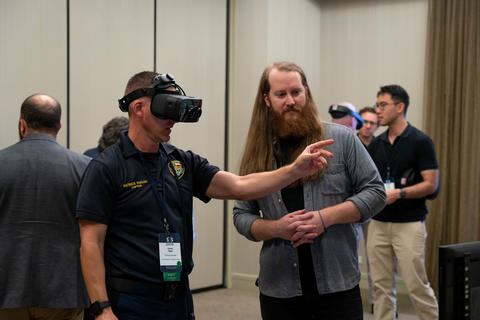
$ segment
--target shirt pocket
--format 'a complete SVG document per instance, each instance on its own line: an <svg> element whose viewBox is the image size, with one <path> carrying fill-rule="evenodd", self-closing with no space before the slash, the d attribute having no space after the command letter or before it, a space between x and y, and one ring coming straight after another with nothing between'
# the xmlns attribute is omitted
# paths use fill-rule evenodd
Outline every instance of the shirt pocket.
<svg viewBox="0 0 480 320"><path fill-rule="evenodd" d="M325 170L320 189L320 192L325 195L343 195L348 194L349 185L348 184L349 179L346 174L345 166L342 164L328 164L326 172Z"/></svg>

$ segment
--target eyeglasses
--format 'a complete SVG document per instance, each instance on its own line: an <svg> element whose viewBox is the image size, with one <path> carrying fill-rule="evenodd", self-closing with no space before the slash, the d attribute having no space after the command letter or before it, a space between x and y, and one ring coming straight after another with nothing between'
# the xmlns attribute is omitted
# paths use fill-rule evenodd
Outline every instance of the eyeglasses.
<svg viewBox="0 0 480 320"><path fill-rule="evenodd" d="M384 102L380 102L382 103L375 103L375 107L382 110L385 109L386 106L391 105L396 105L400 102L394 102L390 103Z"/></svg>
<svg viewBox="0 0 480 320"><path fill-rule="evenodd" d="M372 126L375 126L379 124L376 122L371 121L367 120L364 120L364 125L368 125L368 124Z"/></svg>

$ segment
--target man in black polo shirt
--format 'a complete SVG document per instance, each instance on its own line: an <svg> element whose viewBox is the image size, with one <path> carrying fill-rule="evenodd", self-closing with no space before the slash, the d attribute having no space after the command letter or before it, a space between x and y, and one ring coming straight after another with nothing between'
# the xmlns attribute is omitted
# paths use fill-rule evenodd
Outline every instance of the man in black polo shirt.
<svg viewBox="0 0 480 320"><path fill-rule="evenodd" d="M435 192L439 179L438 166L432 140L422 132L409 124L405 118L409 102L408 93L398 85L382 86L377 94L376 109L380 125L388 126L388 130L376 138L368 148L369 152L377 166L387 190L387 206L377 215L373 217L369 227L367 245L372 280L375 291L374 312L375 319L393 319L395 312L395 290L393 290L394 276L394 256L398 261L398 266L414 307L421 319L438 319L438 304L426 274L424 260L426 232L424 223L427 211L424 198Z"/></svg>
<svg viewBox="0 0 480 320"><path fill-rule="evenodd" d="M128 132L120 137L120 141L108 148L92 161L84 175L78 198L77 211L81 235L81 253L82 269L92 305L91 312L99 319L188 319L194 319L192 298L188 285L188 275L192 270L192 204L194 196L205 202L211 198L226 199L249 199L262 197L284 187L304 176L308 176L327 164L325 157L332 157L331 153L322 149L334 140L322 141L308 146L293 164L276 170L241 177L224 171L208 163L206 159L190 151L184 151L166 143L170 138L171 130L176 121L166 114L159 116L153 106L163 98L158 95L169 96L183 92L170 75L158 75L153 72L140 72L129 79L124 96L120 101L122 111L128 111L130 124ZM157 92L155 85L158 79L162 85Z"/></svg>

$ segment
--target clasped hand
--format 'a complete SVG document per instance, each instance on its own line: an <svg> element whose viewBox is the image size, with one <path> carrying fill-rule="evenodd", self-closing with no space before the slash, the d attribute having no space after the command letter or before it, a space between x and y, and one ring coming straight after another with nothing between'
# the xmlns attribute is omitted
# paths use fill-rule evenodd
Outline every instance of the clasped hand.
<svg viewBox="0 0 480 320"><path fill-rule="evenodd" d="M293 212L289 213L277 221L278 223L278 230L281 231L279 235L282 239L289 240L294 248L306 243L313 243L315 238L317 237L325 231L319 216L319 211L310 211L308 212L304 209Z"/></svg>

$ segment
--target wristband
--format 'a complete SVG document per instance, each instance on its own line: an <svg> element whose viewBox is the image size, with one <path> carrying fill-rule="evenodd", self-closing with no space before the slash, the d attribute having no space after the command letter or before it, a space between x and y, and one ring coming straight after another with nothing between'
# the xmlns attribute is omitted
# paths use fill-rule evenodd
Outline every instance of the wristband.
<svg viewBox="0 0 480 320"><path fill-rule="evenodd" d="M320 210L317 210L318 213L323 227L324 228L324 232L328 231L327 230L327 228L325 224L322 216L320 212Z"/></svg>

